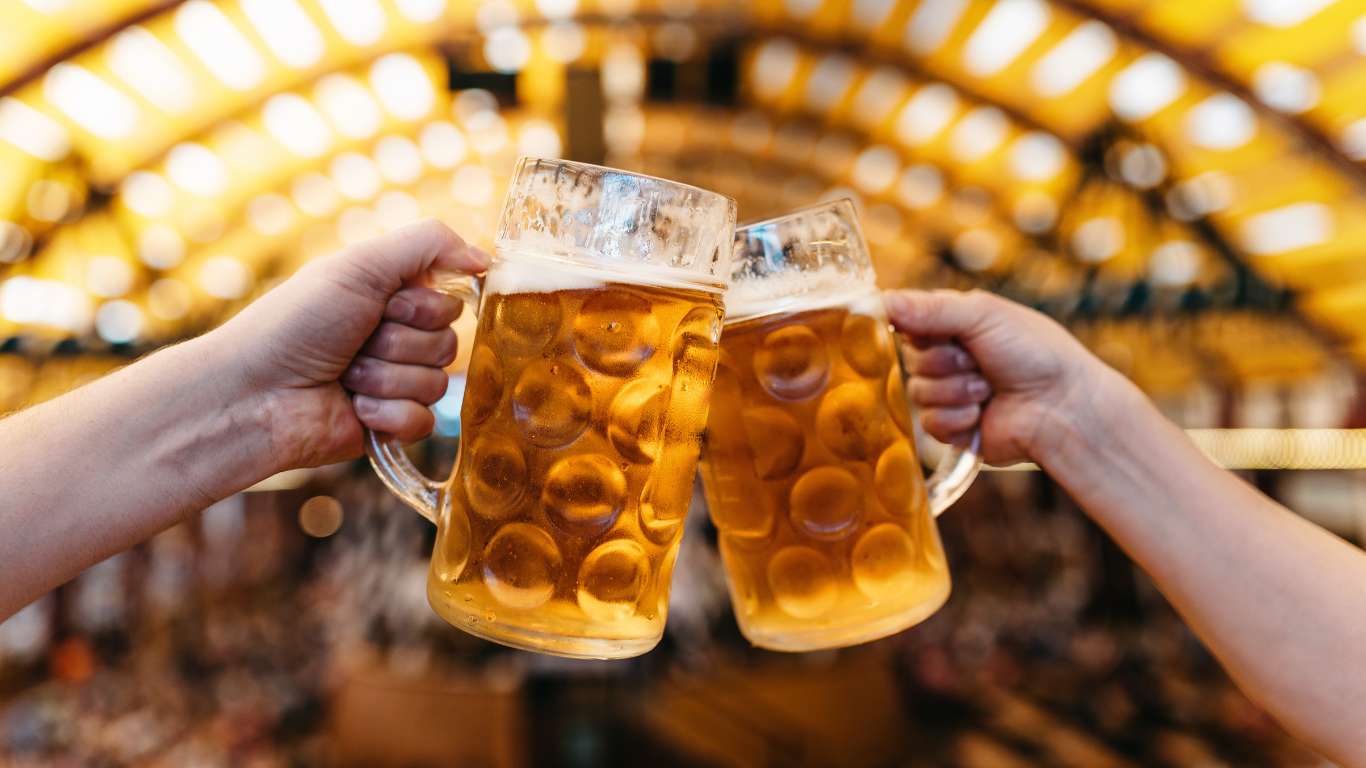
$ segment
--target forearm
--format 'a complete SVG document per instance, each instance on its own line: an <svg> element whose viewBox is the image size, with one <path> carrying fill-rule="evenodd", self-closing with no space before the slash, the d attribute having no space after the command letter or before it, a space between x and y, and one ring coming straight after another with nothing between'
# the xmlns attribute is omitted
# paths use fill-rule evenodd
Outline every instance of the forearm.
<svg viewBox="0 0 1366 768"><path fill-rule="evenodd" d="M1048 470L1148 573L1245 690L1287 726L1336 759L1355 765L1366 760L1359 734L1366 732L1366 679L1356 662L1366 647L1366 555L1269 500L1236 477L1212 465L1178 428L1166 421L1138 391L1126 384L1094 389L1103 395L1079 406L1083 412L1059 421L1062 438L1038 458Z"/></svg>
<svg viewBox="0 0 1366 768"><path fill-rule="evenodd" d="M83 388L0 421L0 557L0 619L94 563L143 540L200 509L270 474L275 467L268 434L268 412L258 397L249 393L211 339L201 339L166 349Z"/></svg>

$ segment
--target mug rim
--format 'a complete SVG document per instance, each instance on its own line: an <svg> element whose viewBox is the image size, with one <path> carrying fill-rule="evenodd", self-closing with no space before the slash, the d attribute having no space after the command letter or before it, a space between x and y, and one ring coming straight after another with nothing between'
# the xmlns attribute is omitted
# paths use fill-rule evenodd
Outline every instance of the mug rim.
<svg viewBox="0 0 1366 768"><path fill-rule="evenodd" d="M775 216L743 223L736 226L735 233L736 239L740 238L742 232L800 218L816 212L828 210L840 210L848 213L852 228L858 231L857 211L853 199L847 195L832 199L818 202L793 209Z"/></svg>
<svg viewBox="0 0 1366 768"><path fill-rule="evenodd" d="M614 167L560 158L545 158L521 154L516 162L511 181L514 185L524 168L539 164L557 165L633 177L657 182L682 189L695 191L727 201L731 204L732 209L738 209L738 203L734 198L721 192L680 181Z"/></svg>

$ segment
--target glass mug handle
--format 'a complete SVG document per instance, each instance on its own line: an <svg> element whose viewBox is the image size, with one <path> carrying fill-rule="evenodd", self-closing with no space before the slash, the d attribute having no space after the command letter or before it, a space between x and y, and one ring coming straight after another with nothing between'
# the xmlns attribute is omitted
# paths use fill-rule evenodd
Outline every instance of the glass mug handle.
<svg viewBox="0 0 1366 768"><path fill-rule="evenodd" d="M365 429L365 450L375 471L383 483L391 492L435 525L437 516L439 491L446 484L429 479L410 461L399 441ZM432 288L460 299L477 319L482 291L482 278L467 275L441 274L434 277Z"/></svg>
<svg viewBox="0 0 1366 768"><path fill-rule="evenodd" d="M943 453L934 471L926 482L929 509L933 518L939 517L967 491L982 469L983 461L980 454L981 446L981 433L980 426L974 430L967 446L949 446ZM925 455L924 447L928 438L919 422L917 413L913 410L913 436L919 457ZM909 342L899 333L891 329L900 356L904 361L910 349ZM908 404L911 400L908 379L905 383Z"/></svg>
<svg viewBox="0 0 1366 768"><path fill-rule="evenodd" d="M981 435L980 427L973 432L968 446L951 446L941 458L935 470L926 482L929 506L932 517L938 517L944 512L964 494L980 472L984 462L980 455Z"/></svg>

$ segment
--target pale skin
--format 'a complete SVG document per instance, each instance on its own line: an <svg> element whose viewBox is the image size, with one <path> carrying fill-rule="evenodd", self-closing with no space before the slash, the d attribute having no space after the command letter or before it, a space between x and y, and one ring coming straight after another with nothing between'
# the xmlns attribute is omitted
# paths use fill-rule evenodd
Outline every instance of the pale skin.
<svg viewBox="0 0 1366 768"><path fill-rule="evenodd" d="M365 426L410 442L431 432L430 405L443 395L456 344L451 328L461 303L428 287L432 271L479 273L489 258L438 223L427 221L311 264L210 334L162 351L74 392L0 421L0 619L93 564L278 471L358 457ZM1352 662L1366 644L1366 555L1306 522L1213 465L1127 381L1092 357L1064 329L1037 313L984 294L895 292L887 295L889 317L918 347L911 392L928 432L959 443L980 423L986 460L1000 465L1031 459L1050 473L1145 569L1248 693L1309 745L1344 765L1366 765L1366 676Z"/></svg>
<svg viewBox="0 0 1366 768"><path fill-rule="evenodd" d="M199 338L160 351L90 385L0 421L0 620L94 563L138 543L213 503L287 468L317 466L360 456L364 426L409 442L429 434L434 420L428 407L444 394L448 379L442 368L456 357L456 336L449 326L460 314L461 302L427 287L432 271L474 273L485 270L489 258L437 222L423 222L310 264L219 328Z"/></svg>
<svg viewBox="0 0 1366 768"><path fill-rule="evenodd" d="M1049 473L1143 568L1249 696L1320 754L1343 765L1366 766L1366 671L1356 664L1366 646L1366 554L1299 517L1211 463L1177 427L1165 419L1132 384L1092 356L1057 324L1037 313L988 294L902 291L885 296L891 320L920 350L913 363L912 395L927 431L941 440L962 443L980 423L985 460L996 465L1033 460Z"/></svg>

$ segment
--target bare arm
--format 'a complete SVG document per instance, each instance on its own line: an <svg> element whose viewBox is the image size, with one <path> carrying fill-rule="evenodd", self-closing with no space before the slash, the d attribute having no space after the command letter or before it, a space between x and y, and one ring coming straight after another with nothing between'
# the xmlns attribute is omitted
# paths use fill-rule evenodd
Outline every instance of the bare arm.
<svg viewBox="0 0 1366 768"><path fill-rule="evenodd" d="M942 439L957 439L981 417L988 460L1002 464L1031 458L1045 468L1146 571L1247 693L1298 736L1330 758L1349 765L1366 765L1366 675L1359 662L1366 657L1366 554L1281 507L1212 463L1129 382L1099 362L1050 320L997 298L978 294L903 294L888 296L893 321L921 347L912 394L922 408L927 429ZM988 383L986 391L969 386L975 381ZM971 357L955 354L960 344Z"/></svg>
<svg viewBox="0 0 1366 768"><path fill-rule="evenodd" d="M442 368L455 358L455 337L449 326L458 316L460 303L427 287L430 270L477 271L487 266L487 256L465 244L441 224L427 221L309 265L220 328L197 339L160 351L97 382L0 421L0 620L87 567L276 472L359 457L364 426L411 441L429 433L433 423L427 407L444 394L447 378Z"/></svg>
<svg viewBox="0 0 1366 768"><path fill-rule="evenodd" d="M7 616L36 596L60 584L85 567L153 535L198 509L270 474L276 468L268 438L269 417L264 397L246 387L220 350L206 338L166 349L81 389L0 421L0 574L0 617Z"/></svg>

